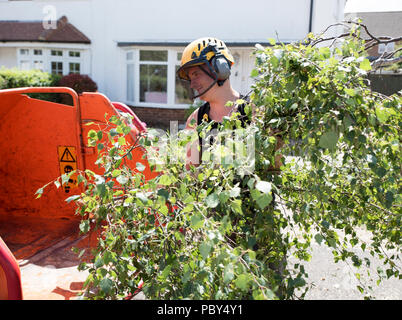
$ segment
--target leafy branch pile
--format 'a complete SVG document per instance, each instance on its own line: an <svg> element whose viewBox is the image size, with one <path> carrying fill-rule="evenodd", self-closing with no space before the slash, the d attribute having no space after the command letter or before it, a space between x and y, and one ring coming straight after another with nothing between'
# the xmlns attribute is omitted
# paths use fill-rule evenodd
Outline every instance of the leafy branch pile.
<svg viewBox="0 0 402 320"><path fill-rule="evenodd" d="M368 88L367 75L371 68L369 61L364 58L364 42L354 35L360 31L357 25L336 47L316 47L317 39L311 34L305 43L259 47L255 51L256 65L252 75L256 80L247 111L253 123L242 130L234 117L224 119L221 129L236 129L242 131L244 137L254 136L255 150L254 170L246 175L248 163L237 161L238 153L234 154L234 161L206 162L187 171L177 155L196 135L181 134L164 139L151 131L138 137L137 145L129 145L124 137L128 131L126 122L115 117L109 121L115 128L89 132L89 141L95 146L98 142L99 155L98 163L105 173L100 176L90 172L80 173L80 181L86 184L86 192L69 200L81 201L78 211L82 216L81 231L86 232L98 227L100 235L93 261L80 264L80 269L89 271L84 297L91 299L121 299L135 292L143 280L142 289L148 299L286 299L305 296L306 290L306 273L302 263L310 259L312 240L332 248L335 261L350 261L356 266L370 266L370 259L359 257L353 249L358 247L383 261L385 271L378 271L379 280L393 276L401 278L400 251L401 198L400 192L401 95L387 97L373 92ZM143 166L138 165L135 171L124 164L133 148L146 148L158 157L149 159L152 167L161 173L157 178L147 181L142 174ZM231 158L237 142L227 137L225 147L220 147L220 158ZM371 234L371 242L365 243L357 234L362 228ZM271 169L278 154L283 154L280 172ZM300 261L295 264L288 263L290 255ZM371 289L359 282L361 292ZM278 140L283 141L283 146L277 151Z"/></svg>

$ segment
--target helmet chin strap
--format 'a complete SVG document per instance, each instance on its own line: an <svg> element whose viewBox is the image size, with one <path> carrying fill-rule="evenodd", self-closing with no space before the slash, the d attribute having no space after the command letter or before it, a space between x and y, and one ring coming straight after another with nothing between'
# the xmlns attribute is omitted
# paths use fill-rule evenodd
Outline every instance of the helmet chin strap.
<svg viewBox="0 0 402 320"><path fill-rule="evenodd" d="M216 73L211 67L209 63L210 62L206 63L208 66L208 68L211 73L210 73L203 68L201 67L203 66L199 65L199 68L204 72L210 77L214 80L210 86L208 86L208 88L201 93L199 93L191 98L195 99L203 95L208 91L217 83L218 83L218 86L222 86L225 80L218 80L218 77Z"/></svg>
<svg viewBox="0 0 402 320"><path fill-rule="evenodd" d="M203 95L213 87L217 82L216 78L209 87L201 93L199 93L196 95L192 97L194 99L199 97Z"/></svg>

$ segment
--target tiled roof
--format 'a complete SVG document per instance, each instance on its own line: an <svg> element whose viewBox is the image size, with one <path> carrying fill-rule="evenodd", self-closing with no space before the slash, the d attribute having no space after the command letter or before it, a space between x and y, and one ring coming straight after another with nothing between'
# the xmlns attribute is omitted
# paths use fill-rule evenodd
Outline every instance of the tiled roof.
<svg viewBox="0 0 402 320"><path fill-rule="evenodd" d="M68 21L67 17L63 16L57 22L57 28L53 29L44 29L42 21L0 21L0 41L6 42L15 41L31 41L50 42L73 43L91 43L90 39L86 36Z"/></svg>

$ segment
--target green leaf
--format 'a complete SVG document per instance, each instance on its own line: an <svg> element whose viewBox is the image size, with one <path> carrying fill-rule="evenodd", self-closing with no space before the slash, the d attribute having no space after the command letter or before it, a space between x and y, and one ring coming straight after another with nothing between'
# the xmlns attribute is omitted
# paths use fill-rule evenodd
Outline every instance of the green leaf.
<svg viewBox="0 0 402 320"><path fill-rule="evenodd" d="M191 218L190 223L191 221L191 227L195 230L196 230L202 227L204 223L204 220L202 216L200 215L192 215Z"/></svg>
<svg viewBox="0 0 402 320"><path fill-rule="evenodd" d="M111 290L113 285L113 281L112 280L108 278L105 278L101 280L99 285L100 285L101 290L106 294L110 294L109 293Z"/></svg>
<svg viewBox="0 0 402 320"><path fill-rule="evenodd" d="M260 74L259 73L257 69L253 69L251 72L250 76L252 77L256 77Z"/></svg>
<svg viewBox="0 0 402 320"><path fill-rule="evenodd" d="M97 257L95 261L94 266L95 268L99 268L103 266L105 263L101 257Z"/></svg>
<svg viewBox="0 0 402 320"><path fill-rule="evenodd" d="M121 174L121 170L116 169L112 171L112 177L114 177L114 178L120 175Z"/></svg>
<svg viewBox="0 0 402 320"><path fill-rule="evenodd" d="M242 206L242 200L240 199L236 199L231 202L231 206L234 212L239 213L237 214L241 214L243 213Z"/></svg>
<svg viewBox="0 0 402 320"><path fill-rule="evenodd" d="M229 283L234 277L233 269L233 265L229 264L225 267L224 271L224 275L223 280L225 284Z"/></svg>
<svg viewBox="0 0 402 320"><path fill-rule="evenodd" d="M350 88L345 88L345 92L350 96L352 96L352 97L356 95L356 91L354 89Z"/></svg>
<svg viewBox="0 0 402 320"><path fill-rule="evenodd" d="M103 136L103 135L102 131L98 131L97 134L98 141L99 140L101 140Z"/></svg>
<svg viewBox="0 0 402 320"><path fill-rule="evenodd" d="M264 209L271 203L272 199L272 197L271 193L262 193L256 189L252 189L250 192L252 197L256 202L259 207L263 210Z"/></svg>
<svg viewBox="0 0 402 320"><path fill-rule="evenodd" d="M319 146L326 149L333 150L337 144L338 138L338 134L334 131L331 130L324 133L321 137L319 141Z"/></svg>
<svg viewBox="0 0 402 320"><path fill-rule="evenodd" d="M242 190L238 187L235 187L231 189L229 193L230 197L234 197L235 198L239 196L241 191Z"/></svg>
<svg viewBox="0 0 402 320"><path fill-rule="evenodd" d="M161 273L161 277L163 280L166 279L170 272L172 268L172 265L167 265L163 270L162 275Z"/></svg>
<svg viewBox="0 0 402 320"><path fill-rule="evenodd" d="M79 228L82 233L87 233L89 230L89 225L90 227L89 220L84 220L80 222Z"/></svg>
<svg viewBox="0 0 402 320"><path fill-rule="evenodd" d="M102 198L106 195L107 189L105 183L100 183L96 185L97 192L99 193L100 197L102 197Z"/></svg>
<svg viewBox="0 0 402 320"><path fill-rule="evenodd" d="M258 205L262 210L264 209L271 203L272 199L272 195L270 194L263 194L259 196L256 201Z"/></svg>
<svg viewBox="0 0 402 320"><path fill-rule="evenodd" d="M387 191L385 195L386 203L385 202L386 208L390 208L391 207L394 200L394 196L392 192L391 191Z"/></svg>
<svg viewBox="0 0 402 320"><path fill-rule="evenodd" d="M194 207L192 204L188 204L190 205L185 206L182 211L182 213L186 213L191 212L193 211Z"/></svg>
<svg viewBox="0 0 402 320"><path fill-rule="evenodd" d="M320 246L324 238L319 234L316 234L314 237L316 241Z"/></svg>
<svg viewBox="0 0 402 320"><path fill-rule="evenodd" d="M208 243L204 241L200 246L199 248L201 255L202 256L204 260L206 260L210 252L212 247Z"/></svg>
<svg viewBox="0 0 402 320"><path fill-rule="evenodd" d="M214 208L218 206L220 201L219 202L219 197L215 192L206 197L205 201L206 205L210 208Z"/></svg>
<svg viewBox="0 0 402 320"><path fill-rule="evenodd" d="M389 117L396 114L395 110L390 108L386 108L382 106L378 106L375 110L377 118L381 123L385 123L388 121Z"/></svg>
<svg viewBox="0 0 402 320"><path fill-rule="evenodd" d="M166 202L168 200L170 195L168 191L169 190L163 189L159 189L157 193L158 195L163 197L163 199L164 197Z"/></svg>
<svg viewBox="0 0 402 320"><path fill-rule="evenodd" d="M173 182L171 178L168 174L165 174L161 176L158 182L158 184L162 185L166 185L167 186L171 184Z"/></svg>
<svg viewBox="0 0 402 320"><path fill-rule="evenodd" d="M248 283L249 285L250 276L246 274L241 274L236 278L235 283L236 287L244 291L248 290L249 286Z"/></svg>
<svg viewBox="0 0 402 320"><path fill-rule="evenodd" d="M187 195L183 201L183 203L190 203L190 204L194 202L194 200L193 196L189 195Z"/></svg>
<svg viewBox="0 0 402 320"><path fill-rule="evenodd" d="M97 132L94 130L92 129L88 131L88 135L86 135L90 138L95 139L93 138L97 137Z"/></svg>
<svg viewBox="0 0 402 320"><path fill-rule="evenodd" d="M230 192L224 191L223 193L222 191L219 195L219 197L220 203L224 204L229 200L230 196Z"/></svg>
<svg viewBox="0 0 402 320"><path fill-rule="evenodd" d="M368 71L372 69L370 62L368 59L365 59L360 62L359 68L365 71Z"/></svg>

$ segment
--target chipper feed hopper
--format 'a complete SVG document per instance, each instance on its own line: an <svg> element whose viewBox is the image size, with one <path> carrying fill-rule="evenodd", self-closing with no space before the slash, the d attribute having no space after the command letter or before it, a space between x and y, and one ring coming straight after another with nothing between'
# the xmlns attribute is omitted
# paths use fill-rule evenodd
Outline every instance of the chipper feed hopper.
<svg viewBox="0 0 402 320"><path fill-rule="evenodd" d="M97 158L97 148L87 145L87 132L92 129L98 130L111 115L119 115L123 110L132 113L130 108L120 103L113 103L101 93L83 93L79 95L72 89L63 87L43 88L21 88L0 90L0 256L0 299L67 299L75 295L84 278L75 278L77 274L75 256L71 254L71 246L79 244L79 216L75 215L76 206L74 202L68 203L64 200L72 195L83 192L83 186L77 184L74 178L60 188L48 187L40 199L36 199L35 192L40 188L63 174L71 171L88 169L101 175L100 169L94 164ZM157 173L152 172L141 148L135 148L129 164L134 170L138 161L145 166L144 174L146 179L154 178ZM32 94L46 94L67 94L71 103L67 104L51 102L32 97ZM128 138L132 144L140 132L146 129L143 123L134 115L132 129Z"/></svg>

